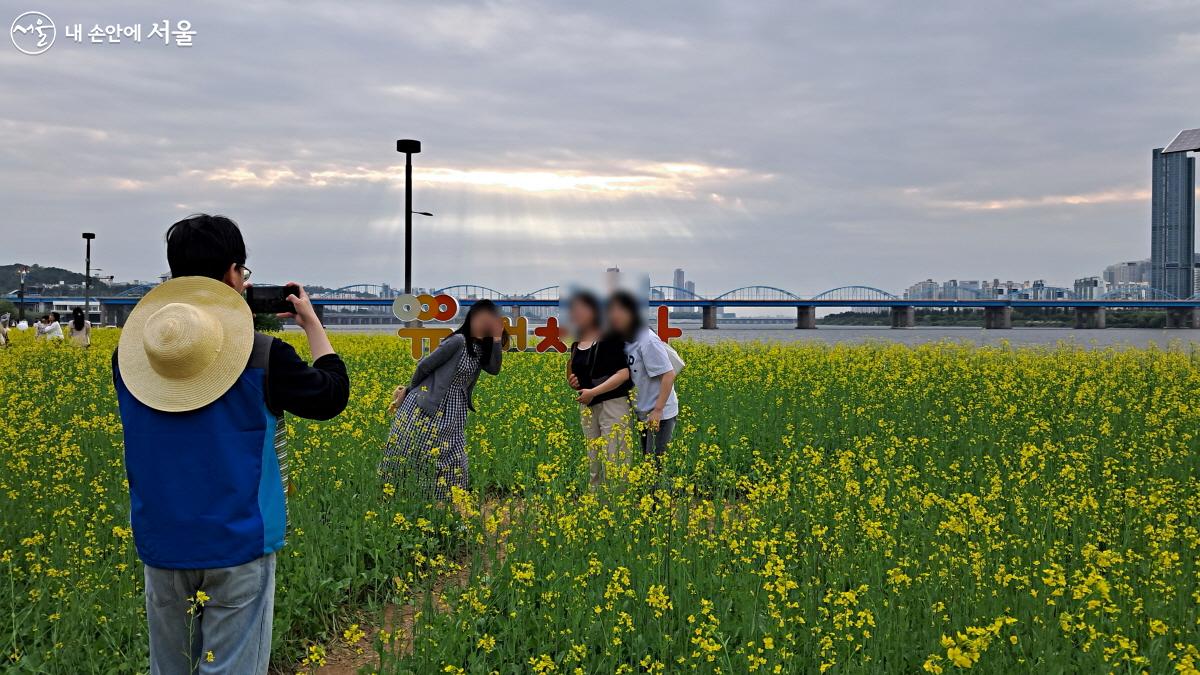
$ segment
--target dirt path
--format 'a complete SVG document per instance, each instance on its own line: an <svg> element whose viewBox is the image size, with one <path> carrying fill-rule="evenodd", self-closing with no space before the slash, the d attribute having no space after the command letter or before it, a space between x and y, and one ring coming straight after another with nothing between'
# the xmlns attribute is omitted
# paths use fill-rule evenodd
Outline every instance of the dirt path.
<svg viewBox="0 0 1200 675"><path fill-rule="evenodd" d="M426 591L414 589L404 604L388 604L382 611L382 621L378 621L378 625L359 625L365 635L354 648L338 638L326 646L326 664L311 672L315 675L357 675L362 668L376 664L378 658L373 648L375 638L381 629L395 634L402 644L398 652L404 654L412 653L414 645L414 628L416 616L425 602ZM449 609L445 602L445 593L449 590L465 587L470 582L469 553L464 553L462 557L454 562L454 568L435 577L431 589L435 610L441 612ZM487 517L501 507L509 508L497 531L506 532L509 528L513 511L519 507L520 499L491 500L481 507L482 517ZM501 560L504 552L503 538L484 546L495 546ZM294 667L288 673L303 673L302 669Z"/></svg>

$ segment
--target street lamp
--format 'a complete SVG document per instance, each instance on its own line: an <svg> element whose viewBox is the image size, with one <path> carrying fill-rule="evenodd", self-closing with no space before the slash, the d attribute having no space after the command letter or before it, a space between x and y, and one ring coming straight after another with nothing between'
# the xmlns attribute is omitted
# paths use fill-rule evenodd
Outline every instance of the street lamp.
<svg viewBox="0 0 1200 675"><path fill-rule="evenodd" d="M18 271L20 280L19 301L19 321L25 321L25 291L26 277L30 270L26 267L22 266Z"/></svg>
<svg viewBox="0 0 1200 675"><path fill-rule="evenodd" d="M411 294L412 290L411 277L412 255L412 217L413 213L412 206L412 155L421 152L421 142L413 139L398 139L396 143L396 151L405 154L406 160L405 175L406 179L405 188L405 263L404 267L405 281L405 294ZM416 212L421 215L432 216L429 212Z"/></svg>
<svg viewBox="0 0 1200 675"><path fill-rule="evenodd" d="M85 267L85 275L84 285L85 294L84 315L85 321L90 317L90 288L91 274L90 261L91 243L96 235L90 232L83 232L82 237L86 242Z"/></svg>

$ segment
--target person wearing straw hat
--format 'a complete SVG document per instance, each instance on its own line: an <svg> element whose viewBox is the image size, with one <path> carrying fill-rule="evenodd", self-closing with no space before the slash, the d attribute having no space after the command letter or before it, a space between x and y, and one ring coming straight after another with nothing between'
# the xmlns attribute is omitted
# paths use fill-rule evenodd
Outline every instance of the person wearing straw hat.
<svg viewBox="0 0 1200 675"><path fill-rule="evenodd" d="M282 340L254 332L252 312L241 294L249 277L244 240L235 222L220 216L196 215L174 224L167 232L167 255L173 278L148 292L129 315L113 357L113 375L123 427L133 538L144 568L151 674L206 672L266 674L269 664L274 600L276 552L285 545L287 464L284 411L312 419L330 419L345 409L350 385L345 365L334 351L303 288L288 298L296 311L286 315L305 331L315 361L309 366Z"/></svg>

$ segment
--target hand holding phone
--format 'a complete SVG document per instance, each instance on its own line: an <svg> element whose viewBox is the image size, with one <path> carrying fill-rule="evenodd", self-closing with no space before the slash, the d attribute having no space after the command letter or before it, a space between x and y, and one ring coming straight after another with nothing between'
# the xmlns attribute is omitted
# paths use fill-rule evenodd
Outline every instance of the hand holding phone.
<svg viewBox="0 0 1200 675"><path fill-rule="evenodd" d="M291 313L295 311L292 303L288 300L289 296L300 294L300 287L294 283L283 286L247 286L246 291L246 300L253 313L268 313L272 314Z"/></svg>

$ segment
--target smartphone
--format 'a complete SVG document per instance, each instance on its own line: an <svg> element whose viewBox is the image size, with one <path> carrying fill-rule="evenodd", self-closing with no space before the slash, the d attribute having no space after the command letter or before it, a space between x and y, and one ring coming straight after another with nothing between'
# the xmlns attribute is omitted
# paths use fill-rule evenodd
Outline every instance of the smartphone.
<svg viewBox="0 0 1200 675"><path fill-rule="evenodd" d="M299 287L293 284L282 286L250 286L246 291L246 300L253 313L268 313L273 314L294 312L294 306L286 299L290 295L299 295Z"/></svg>

